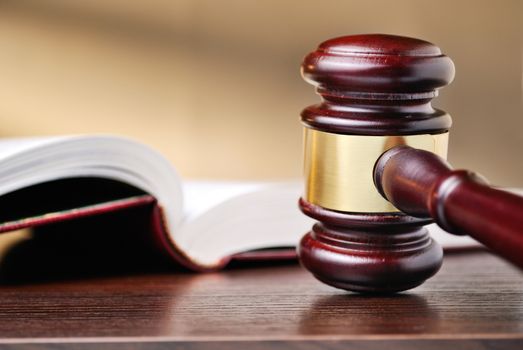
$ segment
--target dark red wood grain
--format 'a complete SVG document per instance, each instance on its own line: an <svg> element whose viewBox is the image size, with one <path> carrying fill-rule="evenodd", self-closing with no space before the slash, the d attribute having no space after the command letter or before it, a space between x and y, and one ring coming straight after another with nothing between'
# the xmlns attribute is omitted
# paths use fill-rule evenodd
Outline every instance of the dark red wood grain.
<svg viewBox="0 0 523 350"><path fill-rule="evenodd" d="M437 94L437 89L449 84L454 76L454 64L437 46L421 40L397 36L373 34L341 37L324 42L314 51L305 57L302 66L302 73L305 80L315 86L322 100L320 104L307 107L302 113L302 122L307 127L326 132L350 135L406 135L443 133L451 127L450 115L431 106L431 101ZM302 240L298 250L302 264L320 280L336 287L362 292L384 293L405 290L421 284L441 267L442 254L441 248L431 240L426 229L421 227L431 220L416 218L403 213L385 213L343 212L320 207L301 198L300 205L302 212L320 221Z"/></svg>
<svg viewBox="0 0 523 350"><path fill-rule="evenodd" d="M486 252L454 254L447 256L439 274L411 292L392 296L368 296L344 293L319 283L308 273L294 264L278 265L241 265L216 273L196 274L149 268L148 274L132 272L129 266L127 272L110 273L112 264L117 264L121 251L114 251L113 260L108 259L89 266L89 278L77 273L65 279L61 271L64 267L75 268L79 260L71 256L54 257L62 262L47 268L43 277L41 268L15 284L5 279L0 284L0 348L19 349L302 349L519 349L523 348L523 277L521 273L500 259ZM18 250L18 260L32 261L36 247L31 252ZM150 261L134 256L135 261L146 267ZM44 265L49 261L35 259L33 264ZM115 232L92 232L110 236ZM44 244L41 249L45 251L49 246Z"/></svg>
<svg viewBox="0 0 523 350"><path fill-rule="evenodd" d="M317 223L310 232L303 237L299 245L299 254L301 263L321 281L339 288L354 291L372 293L390 293L414 288L437 272L441 265L443 252L440 246L431 239L426 229L422 227L385 226L379 231L380 224L376 224L374 228L361 230L350 228L348 222L342 227L332 226L322 223Z"/></svg>
<svg viewBox="0 0 523 350"><path fill-rule="evenodd" d="M437 223L448 231L460 234L468 234L517 265L523 268L523 197L504 191L490 187L483 178L469 171L451 169L448 163L433 153L404 146L400 146L389 150L380 157L375 169L375 183L380 192L399 209L413 216L434 218Z"/></svg>
<svg viewBox="0 0 523 350"><path fill-rule="evenodd" d="M437 46L421 40L391 35L357 35L332 39L320 44L318 48L306 56L302 65L302 73L305 80L316 87L318 93L322 98L322 103L308 107L302 113L302 120L305 125L324 131L347 134L374 135L404 135L430 133L438 133L448 130L451 125L451 119L446 113L433 108L429 102L437 95L437 89L450 83L454 76L454 64Z"/></svg>

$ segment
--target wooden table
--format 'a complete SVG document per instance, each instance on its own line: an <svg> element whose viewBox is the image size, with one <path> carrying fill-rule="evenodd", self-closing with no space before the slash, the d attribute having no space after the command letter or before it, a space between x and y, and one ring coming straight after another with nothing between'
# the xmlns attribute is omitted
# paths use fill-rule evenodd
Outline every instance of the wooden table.
<svg viewBox="0 0 523 350"><path fill-rule="evenodd" d="M266 266L235 267L220 273L200 274L159 272L121 276L102 276L77 279L26 282L18 285L4 284L0 286L0 344L33 348L50 347L54 349L127 348L171 348L174 343L187 349L228 348L235 345L252 350L264 348L304 348L427 349L446 347L457 349L523 349L523 279L521 273L499 259L483 251L448 255L440 273L422 286L410 292L390 297L372 297L348 293L323 285L294 263Z"/></svg>

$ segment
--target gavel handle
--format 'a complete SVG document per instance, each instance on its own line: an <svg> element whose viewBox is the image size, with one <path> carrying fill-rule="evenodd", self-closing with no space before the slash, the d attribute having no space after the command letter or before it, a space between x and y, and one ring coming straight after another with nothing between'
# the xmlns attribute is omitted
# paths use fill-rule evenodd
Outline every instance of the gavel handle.
<svg viewBox="0 0 523 350"><path fill-rule="evenodd" d="M412 216L433 218L439 226L452 233L469 235L523 269L523 197L504 191L490 187L483 178L471 172L463 170L453 170L446 161L433 153L405 146L400 146L388 150L378 159L374 171L374 181L378 191L398 209Z"/></svg>

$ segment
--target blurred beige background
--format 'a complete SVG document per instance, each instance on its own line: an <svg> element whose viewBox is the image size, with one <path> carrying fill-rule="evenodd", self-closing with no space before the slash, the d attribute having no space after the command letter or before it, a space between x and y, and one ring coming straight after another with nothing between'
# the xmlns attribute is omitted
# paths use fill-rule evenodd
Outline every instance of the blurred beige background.
<svg viewBox="0 0 523 350"><path fill-rule="evenodd" d="M196 178L279 179L301 176L301 128L298 117L302 108L319 100L311 87L300 79L299 68L302 57L324 39L347 34L383 32L417 37L436 43L454 60L457 70L456 82L442 91L435 105L448 111L454 118L449 157L455 166L473 168L498 185L523 187L523 126L522 79L523 1L327 1L174 1L160 0L138 1L108 0L84 1L46 0L24 1L0 1L0 137L76 133L114 133L133 137L158 149L168 157L184 177Z"/></svg>

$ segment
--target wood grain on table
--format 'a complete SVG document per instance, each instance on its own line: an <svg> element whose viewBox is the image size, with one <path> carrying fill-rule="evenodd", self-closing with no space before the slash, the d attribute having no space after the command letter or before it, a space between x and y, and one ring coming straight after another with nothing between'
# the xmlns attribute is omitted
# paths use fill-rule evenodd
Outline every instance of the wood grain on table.
<svg viewBox="0 0 523 350"><path fill-rule="evenodd" d="M319 282L296 264L275 265L237 266L219 273L201 274L162 271L114 276L90 276L82 278L62 278L11 283L4 281L0 287L0 344L12 347L74 349L107 348L115 349L132 348L168 348L176 344L188 349L225 348L235 345L254 349L267 348L346 348L351 346L368 349L386 348L429 349L445 346L462 349L523 348L523 279L520 272L487 252L469 252L447 255L441 272L422 286L411 291L394 296L365 296L334 289Z"/></svg>

